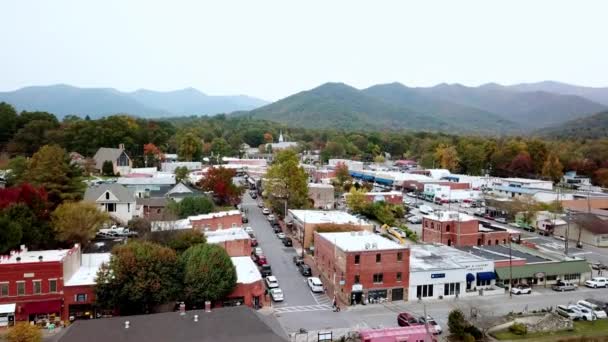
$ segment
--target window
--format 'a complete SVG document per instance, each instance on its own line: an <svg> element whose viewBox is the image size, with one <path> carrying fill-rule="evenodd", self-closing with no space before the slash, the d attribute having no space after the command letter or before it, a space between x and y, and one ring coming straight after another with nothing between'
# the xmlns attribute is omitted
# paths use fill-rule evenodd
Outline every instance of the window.
<svg viewBox="0 0 608 342"><path fill-rule="evenodd" d="M567 281L572 280L578 280L580 278L580 274L578 273L574 274L565 274L563 278Z"/></svg>
<svg viewBox="0 0 608 342"><path fill-rule="evenodd" d="M397 282L401 282L402 280L402 274L401 272L397 272L396 275L396 280Z"/></svg>
<svg viewBox="0 0 608 342"><path fill-rule="evenodd" d="M52 293L56 293L57 291L57 280L55 279L49 279L49 292Z"/></svg>
<svg viewBox="0 0 608 342"><path fill-rule="evenodd" d="M354 276L354 283L359 284L360 282L360 274L359 276L358 274Z"/></svg>
<svg viewBox="0 0 608 342"><path fill-rule="evenodd" d="M476 285L479 286L487 286L491 285L491 280L483 280L477 279L476 281Z"/></svg>
<svg viewBox="0 0 608 342"><path fill-rule="evenodd" d="M33 294L41 294L42 290L41 285L41 281L39 280L34 280L33 283Z"/></svg>
<svg viewBox="0 0 608 342"><path fill-rule="evenodd" d="M130 203L127 203L127 210L128 208L127 212L130 212Z"/></svg>
<svg viewBox="0 0 608 342"><path fill-rule="evenodd" d="M129 166L129 160L126 154L126 153L123 152L119 157L117 161L117 165L120 166Z"/></svg>
<svg viewBox="0 0 608 342"><path fill-rule="evenodd" d="M114 203L107 203L106 206L106 211L109 212L116 212L116 204Z"/></svg>
<svg viewBox="0 0 608 342"><path fill-rule="evenodd" d="M455 295L460 293L460 283L448 283L444 284L444 296Z"/></svg>
<svg viewBox="0 0 608 342"><path fill-rule="evenodd" d="M110 195L109 192L106 192L105 195L106 200L109 200L110 199Z"/></svg>
<svg viewBox="0 0 608 342"><path fill-rule="evenodd" d="M451 246L451 239L448 239L447 241L447 245L450 246Z"/></svg>
<svg viewBox="0 0 608 342"><path fill-rule="evenodd" d="M377 253L379 254L376 254L376 262L379 263L381 262L381 254Z"/></svg>
<svg viewBox="0 0 608 342"><path fill-rule="evenodd" d="M546 280L549 281L555 281L557 278L557 276L553 275L551 276L546 276Z"/></svg>
<svg viewBox="0 0 608 342"><path fill-rule="evenodd" d="M381 273L376 273L378 274L373 274L373 283L383 283L383 274Z"/></svg>
<svg viewBox="0 0 608 342"><path fill-rule="evenodd" d="M402 261L403 257L403 253L402 252L398 252L397 255L397 261Z"/></svg>
<svg viewBox="0 0 608 342"><path fill-rule="evenodd" d="M17 284L17 295L20 296L25 295L25 282L23 281L18 281Z"/></svg>
<svg viewBox="0 0 608 342"><path fill-rule="evenodd" d="M446 232L450 232L450 226L449 223L446 227Z"/></svg>
<svg viewBox="0 0 608 342"><path fill-rule="evenodd" d="M87 294L76 294L75 297L75 301L78 302L86 302L87 300Z"/></svg>
<svg viewBox="0 0 608 342"><path fill-rule="evenodd" d="M499 241L497 238L495 241L495 245L499 245Z"/></svg>
<svg viewBox="0 0 608 342"><path fill-rule="evenodd" d="M354 260L354 264L360 264L360 255L355 255Z"/></svg>
<svg viewBox="0 0 608 342"><path fill-rule="evenodd" d="M421 285L417 286L417 298L420 298L433 297L433 291L434 285L430 284L428 285Z"/></svg>
<svg viewBox="0 0 608 342"><path fill-rule="evenodd" d="M3 283L0 283L0 297L8 297L9 293L9 283L7 282Z"/></svg>

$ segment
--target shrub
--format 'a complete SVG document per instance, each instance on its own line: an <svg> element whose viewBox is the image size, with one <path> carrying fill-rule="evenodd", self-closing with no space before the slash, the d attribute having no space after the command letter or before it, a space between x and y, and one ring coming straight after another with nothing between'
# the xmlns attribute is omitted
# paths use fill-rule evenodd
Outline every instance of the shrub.
<svg viewBox="0 0 608 342"><path fill-rule="evenodd" d="M514 334L519 335L526 335L527 333L527 326L522 323L515 323L509 327L509 331Z"/></svg>
<svg viewBox="0 0 608 342"><path fill-rule="evenodd" d="M483 338L483 334L482 331L475 326L473 325L468 325L464 330L466 335L469 335L473 337L475 341L476 340L480 340Z"/></svg>

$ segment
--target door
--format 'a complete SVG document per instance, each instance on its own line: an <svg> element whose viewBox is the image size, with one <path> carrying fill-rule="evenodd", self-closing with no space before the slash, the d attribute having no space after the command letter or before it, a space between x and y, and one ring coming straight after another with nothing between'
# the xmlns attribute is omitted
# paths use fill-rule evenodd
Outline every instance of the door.
<svg viewBox="0 0 608 342"><path fill-rule="evenodd" d="M399 301L404 299L404 292L403 288L395 288L393 289L392 290L392 301Z"/></svg>

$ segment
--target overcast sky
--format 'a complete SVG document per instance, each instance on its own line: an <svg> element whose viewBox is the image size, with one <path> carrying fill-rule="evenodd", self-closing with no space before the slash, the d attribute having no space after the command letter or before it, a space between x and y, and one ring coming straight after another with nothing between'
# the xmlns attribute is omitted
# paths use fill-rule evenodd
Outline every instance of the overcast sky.
<svg viewBox="0 0 608 342"><path fill-rule="evenodd" d="M0 91L13 90L24 86L63 83L86 87L111 87L127 91L142 88L165 90L193 87L209 94L245 94L275 100L329 81L344 82L359 88L377 84L397 81L412 86L427 86L445 82L476 86L490 81L504 84L553 80L591 86L608 86L608 1L505 0L387 1L374 0L364 1L309 0L179 1L124 0L110 1L55 0L49 1L7 0L0 3Z"/></svg>

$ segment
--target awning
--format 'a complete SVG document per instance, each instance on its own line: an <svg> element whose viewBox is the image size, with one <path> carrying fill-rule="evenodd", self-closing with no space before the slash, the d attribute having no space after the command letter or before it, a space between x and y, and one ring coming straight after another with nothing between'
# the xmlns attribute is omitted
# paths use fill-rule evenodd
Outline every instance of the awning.
<svg viewBox="0 0 608 342"><path fill-rule="evenodd" d="M391 179L380 178L376 178L375 181L375 182L380 184L391 185L393 184L393 180Z"/></svg>
<svg viewBox="0 0 608 342"><path fill-rule="evenodd" d="M16 305L15 303L10 303L12 304L0 304L0 314L14 314Z"/></svg>
<svg viewBox="0 0 608 342"><path fill-rule="evenodd" d="M54 313L61 312L61 308L62 300L47 300L45 301L31 302L27 302L23 304L23 310L29 314L41 314Z"/></svg>
<svg viewBox="0 0 608 342"><path fill-rule="evenodd" d="M496 275L495 272L478 272L477 275L477 279L483 281L491 280L496 279Z"/></svg>
<svg viewBox="0 0 608 342"><path fill-rule="evenodd" d="M475 276L473 274L469 273L466 276L466 282L468 282L469 283L474 281L475 280Z"/></svg>

